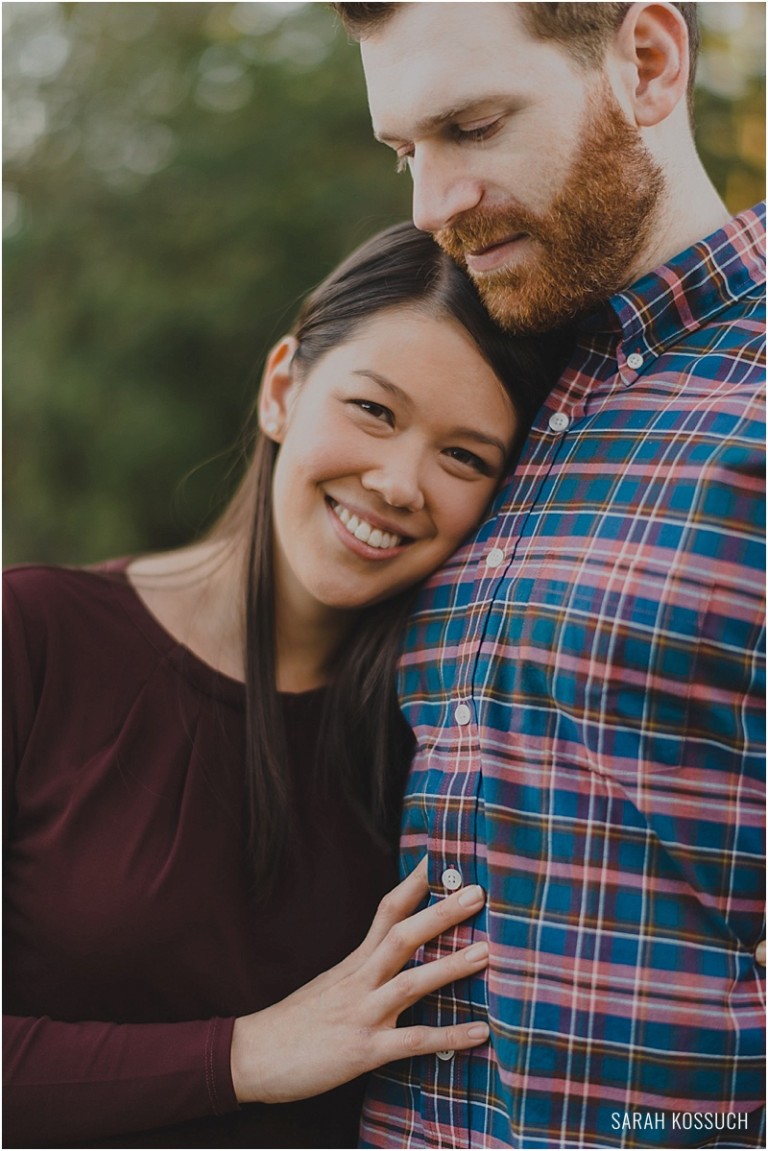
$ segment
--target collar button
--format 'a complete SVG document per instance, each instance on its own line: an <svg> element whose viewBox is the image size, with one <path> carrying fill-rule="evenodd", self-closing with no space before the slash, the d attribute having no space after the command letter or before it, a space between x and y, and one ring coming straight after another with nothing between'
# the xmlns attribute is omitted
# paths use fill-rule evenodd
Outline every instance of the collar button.
<svg viewBox="0 0 768 1151"><path fill-rule="evenodd" d="M549 418L548 423L551 430L555 432L563 432L569 427L570 421L568 415L564 412L554 412Z"/></svg>

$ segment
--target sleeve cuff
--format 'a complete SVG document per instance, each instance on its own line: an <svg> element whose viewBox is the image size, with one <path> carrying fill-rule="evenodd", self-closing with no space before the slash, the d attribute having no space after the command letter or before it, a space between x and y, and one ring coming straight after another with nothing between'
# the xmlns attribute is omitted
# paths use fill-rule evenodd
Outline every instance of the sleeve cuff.
<svg viewBox="0 0 768 1151"><path fill-rule="evenodd" d="M223 1019L219 1018L211 1018L205 1046L205 1081L211 1108L214 1115L220 1116L239 1109L239 1104L236 1097L231 1075L231 1046L235 1017Z"/></svg>

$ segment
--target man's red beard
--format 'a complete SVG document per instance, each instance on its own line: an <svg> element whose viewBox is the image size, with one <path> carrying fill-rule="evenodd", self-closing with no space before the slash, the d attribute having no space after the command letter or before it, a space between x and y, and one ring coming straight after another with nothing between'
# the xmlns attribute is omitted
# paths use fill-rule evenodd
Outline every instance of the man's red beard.
<svg viewBox="0 0 768 1151"><path fill-rule="evenodd" d="M534 333L557 327L590 310L632 281L634 265L646 242L665 184L663 173L642 142L639 132L627 122L610 89L605 89L595 105L565 185L547 212L539 216L512 201L502 208L479 208L462 216L456 225L434 234L438 243L461 267L468 267L465 256L519 233L527 234L528 257L515 266L472 276L490 314L505 328L516 333Z"/></svg>

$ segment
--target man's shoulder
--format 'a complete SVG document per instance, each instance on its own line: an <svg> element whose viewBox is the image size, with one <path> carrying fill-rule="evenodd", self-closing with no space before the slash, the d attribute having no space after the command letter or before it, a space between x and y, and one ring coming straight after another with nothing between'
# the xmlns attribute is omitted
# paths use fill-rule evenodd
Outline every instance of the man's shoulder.
<svg viewBox="0 0 768 1151"><path fill-rule="evenodd" d="M716 404L719 396L730 404L734 403L754 409L754 415L759 417L765 393L766 368L765 363L765 301L763 289L756 288L725 304L722 308L681 332L661 353L657 366L660 371L678 373L681 385L699 383Z"/></svg>
<svg viewBox="0 0 768 1151"><path fill-rule="evenodd" d="M676 291L683 293L682 307L690 306L694 317L706 325L718 320L736 325L742 322L749 324L751 317L765 318L766 253L765 203L761 203L734 216L721 228L692 246L669 263L665 278Z"/></svg>
<svg viewBox="0 0 768 1151"><path fill-rule="evenodd" d="M681 330L677 338L669 346L669 352L684 351L705 362L709 358L728 357L735 380L752 380L756 384L763 384L765 377L765 330L766 308L764 287L754 286L737 297L724 303L721 307Z"/></svg>
<svg viewBox="0 0 768 1151"><path fill-rule="evenodd" d="M691 246L611 299L610 305L621 326L621 342L627 352L639 353L663 370L676 370L712 381L728 379L732 384L759 385L765 377L765 214L763 204L732 218L723 228Z"/></svg>

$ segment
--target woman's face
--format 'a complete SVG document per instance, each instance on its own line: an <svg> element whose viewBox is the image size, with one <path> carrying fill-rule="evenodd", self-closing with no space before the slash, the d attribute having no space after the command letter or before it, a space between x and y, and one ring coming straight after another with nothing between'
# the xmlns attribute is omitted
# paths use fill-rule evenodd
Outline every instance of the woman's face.
<svg viewBox="0 0 768 1151"><path fill-rule="evenodd" d="M261 400L262 424L281 445L274 471L273 502L277 590L296 608L355 609L377 602L413 585L440 566L478 522L503 473L516 428L512 406L499 380L467 333L454 319L431 317L406 306L381 312L355 330L349 340L330 351L300 380L289 368L290 341L268 369Z"/></svg>

